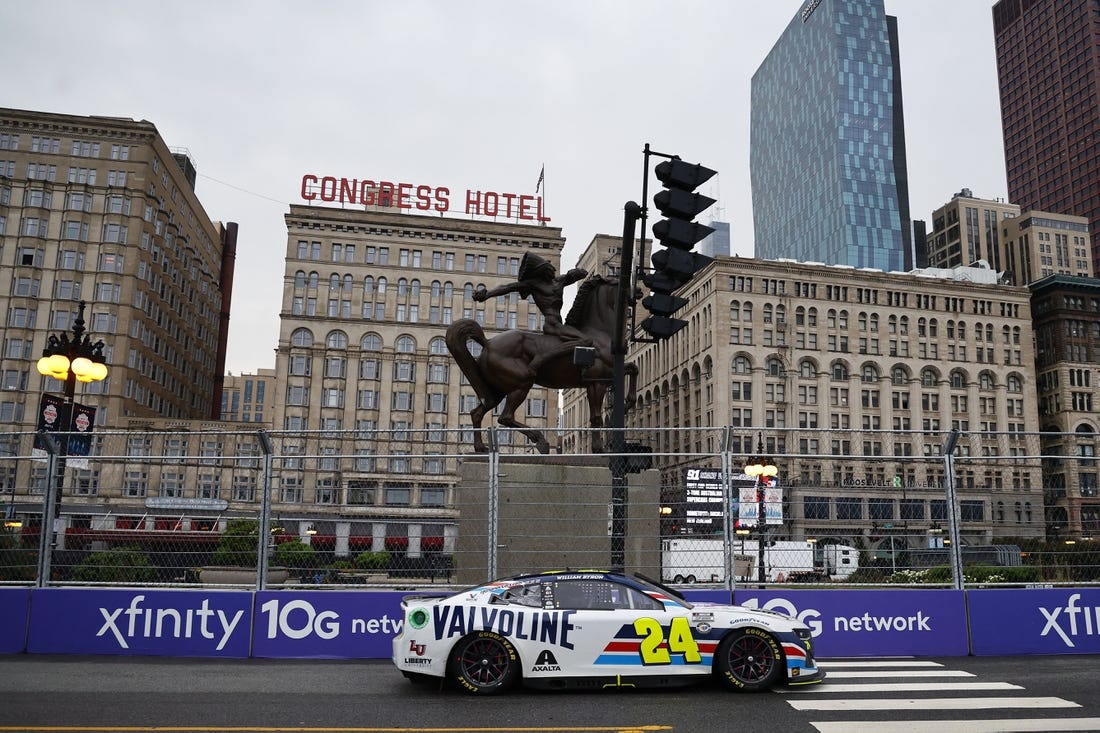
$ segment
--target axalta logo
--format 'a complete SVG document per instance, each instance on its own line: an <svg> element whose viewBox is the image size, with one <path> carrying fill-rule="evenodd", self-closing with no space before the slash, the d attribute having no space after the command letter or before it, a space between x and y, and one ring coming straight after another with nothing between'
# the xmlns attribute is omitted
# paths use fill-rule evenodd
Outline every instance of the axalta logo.
<svg viewBox="0 0 1100 733"><path fill-rule="evenodd" d="M532 668L532 672L560 672L561 668L558 663L552 651L548 649L544 649L537 658L535 664Z"/></svg>
<svg viewBox="0 0 1100 733"><path fill-rule="evenodd" d="M833 631L838 633L859 632L932 632L932 616L925 614L921 609L910 615L878 615L867 613L851 616L837 616L833 618ZM789 600L782 598L774 598L767 601L762 609L786 614L807 625L815 637L820 635L823 629L820 612L815 609L805 609L800 612ZM758 599L751 599L741 604L748 608L761 608L758 604Z"/></svg>
<svg viewBox="0 0 1100 733"><path fill-rule="evenodd" d="M141 608L146 596L137 595L132 598L128 607L120 607L112 610L101 606L99 610L105 621L95 636L103 636L108 633L112 634L122 649L129 649L128 641L137 638L193 638L197 636L207 639L218 639L217 650L223 649L246 611L238 609L231 619L224 610L209 608L209 599L203 599L198 608L181 609L168 607L154 608Z"/></svg>
<svg viewBox="0 0 1100 733"><path fill-rule="evenodd" d="M1046 636L1052 632L1058 635L1067 647L1074 649L1075 645L1072 638L1081 635L1091 636L1100 635L1100 607L1082 607L1077 605L1082 596L1078 593L1074 593L1068 599L1066 605L1052 608L1040 607L1039 610L1046 622L1042 632L1039 636Z"/></svg>

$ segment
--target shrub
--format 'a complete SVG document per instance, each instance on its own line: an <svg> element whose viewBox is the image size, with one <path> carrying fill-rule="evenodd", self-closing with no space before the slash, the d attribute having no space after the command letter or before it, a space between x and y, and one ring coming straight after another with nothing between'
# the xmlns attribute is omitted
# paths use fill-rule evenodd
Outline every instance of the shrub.
<svg viewBox="0 0 1100 733"><path fill-rule="evenodd" d="M362 569L384 569L389 567L391 557L389 552L385 551L367 551L358 555L355 559L355 566Z"/></svg>
<svg viewBox="0 0 1100 733"><path fill-rule="evenodd" d="M317 563L317 551L311 546L299 540L293 540L276 546L271 562L276 565L291 568L305 568L314 567Z"/></svg>
<svg viewBox="0 0 1100 733"><path fill-rule="evenodd" d="M150 565L148 558L140 549L133 547L122 547L91 554L72 570L72 580L80 582L116 583L127 583L146 582L154 580L157 572Z"/></svg>
<svg viewBox="0 0 1100 733"><path fill-rule="evenodd" d="M242 519L235 519L228 522L226 529L221 538L211 557L211 564L221 566L233 566L256 567L258 560L258 547L259 525L256 520Z"/></svg>

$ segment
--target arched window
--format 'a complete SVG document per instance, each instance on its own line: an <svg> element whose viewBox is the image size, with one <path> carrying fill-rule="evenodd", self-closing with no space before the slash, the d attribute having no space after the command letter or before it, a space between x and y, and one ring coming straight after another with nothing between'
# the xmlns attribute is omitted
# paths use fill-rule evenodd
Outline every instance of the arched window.
<svg viewBox="0 0 1100 733"><path fill-rule="evenodd" d="M767 302L763 307L762 312L762 316L764 324L769 324L773 322L773 311L774 313L773 305Z"/></svg>
<svg viewBox="0 0 1100 733"><path fill-rule="evenodd" d="M294 289L301 289L305 287L306 280L306 276L305 272L300 270L295 273L294 280Z"/></svg>
<svg viewBox="0 0 1100 733"><path fill-rule="evenodd" d="M966 388L967 381L965 373L960 370L955 370L951 372L950 379L951 388L960 390Z"/></svg>
<svg viewBox="0 0 1100 733"><path fill-rule="evenodd" d="M816 307L810 307L807 312L807 325L811 327L816 327L818 324L818 315Z"/></svg>
<svg viewBox="0 0 1100 733"><path fill-rule="evenodd" d="M363 292L364 296L372 296L374 292L374 278L371 276L365 276L363 284Z"/></svg>
<svg viewBox="0 0 1100 733"><path fill-rule="evenodd" d="M931 368L924 368L921 373L921 383L922 387L935 387L938 382L938 376L935 370Z"/></svg>
<svg viewBox="0 0 1100 733"><path fill-rule="evenodd" d="M314 290L318 289L319 281L319 276L317 272L314 271L309 273L309 278L308 285L309 289Z"/></svg>
<svg viewBox="0 0 1100 733"><path fill-rule="evenodd" d="M379 277L377 281L377 291L379 295L385 295L387 287L387 279L384 277Z"/></svg>
<svg viewBox="0 0 1100 733"><path fill-rule="evenodd" d="M429 344L429 352L433 355L446 355L448 351L444 337L433 337Z"/></svg>
<svg viewBox="0 0 1100 733"><path fill-rule="evenodd" d="M833 363L831 367L831 379L834 381L847 381L849 378L849 370L846 364L839 361Z"/></svg>
<svg viewBox="0 0 1100 733"><path fill-rule="evenodd" d="M1017 393L1023 392L1022 381L1018 375L1009 375L1006 382L1008 392Z"/></svg>
<svg viewBox="0 0 1100 733"><path fill-rule="evenodd" d="M413 298L418 298L420 294L421 285L419 279L413 279L410 283L410 296Z"/></svg>
<svg viewBox="0 0 1100 733"><path fill-rule="evenodd" d="M732 366L732 373L737 374L747 374L751 373L751 364L746 356L738 356L733 359Z"/></svg>
<svg viewBox="0 0 1100 733"><path fill-rule="evenodd" d="M406 297L408 294L408 281L403 277L398 279L397 284L397 293L398 297Z"/></svg>
<svg viewBox="0 0 1100 733"><path fill-rule="evenodd" d="M450 300L453 296L453 282L447 281L444 285L444 291L443 296L446 300Z"/></svg>
<svg viewBox="0 0 1100 733"><path fill-rule="evenodd" d="M402 335L395 341L395 351L399 353L414 353L416 349L416 344L414 338L408 335Z"/></svg>
<svg viewBox="0 0 1100 733"><path fill-rule="evenodd" d="M364 335L361 342L361 350L367 352L376 352L382 350L382 339L377 333L369 333Z"/></svg>
<svg viewBox="0 0 1100 733"><path fill-rule="evenodd" d="M766 372L768 376L777 377L781 377L785 376L785 369L781 360L777 358L769 358L766 363Z"/></svg>
<svg viewBox="0 0 1100 733"><path fill-rule="evenodd" d="M464 300L468 301L472 301L472 295L474 291L473 284L468 282L464 285L463 292L463 296Z"/></svg>
<svg viewBox="0 0 1100 733"><path fill-rule="evenodd" d="M805 325L806 319L806 310L803 306L796 307L795 316L795 324L798 326Z"/></svg>
<svg viewBox="0 0 1100 733"><path fill-rule="evenodd" d="M430 297L434 299L438 298L441 294L441 285L440 281L436 280L431 283L430 292Z"/></svg>
<svg viewBox="0 0 1100 733"><path fill-rule="evenodd" d="M902 366L895 366L891 372L891 381L894 386L903 386L909 381L909 374L906 368Z"/></svg>
<svg viewBox="0 0 1100 733"><path fill-rule="evenodd" d="M330 291L339 291L341 286L341 280L339 274L334 273L330 275L329 282L329 287Z"/></svg>
<svg viewBox="0 0 1100 733"><path fill-rule="evenodd" d="M326 346L331 349L346 349L348 344L348 339L347 334L340 330L333 330L328 335L326 341Z"/></svg>
<svg viewBox="0 0 1100 733"><path fill-rule="evenodd" d="M878 333L879 329L879 314L871 314L870 321L870 331L873 333Z"/></svg>
<svg viewBox="0 0 1100 733"><path fill-rule="evenodd" d="M343 278L343 289L345 293L351 293L353 289L353 285L354 279L351 274L345 274Z"/></svg>
<svg viewBox="0 0 1100 733"><path fill-rule="evenodd" d="M993 375L989 372L982 372L979 376L979 388L983 391L991 391L995 389L995 381Z"/></svg>
<svg viewBox="0 0 1100 733"><path fill-rule="evenodd" d="M816 378L816 366L812 360L808 359L804 359L800 362L799 369L799 377L807 379L812 379Z"/></svg>
<svg viewBox="0 0 1100 733"><path fill-rule="evenodd" d="M861 377L861 382L869 384L879 382L880 374L878 368L872 364L862 366Z"/></svg>
<svg viewBox="0 0 1100 733"><path fill-rule="evenodd" d="M938 336L938 320L934 318L929 320L929 336L934 338Z"/></svg>
<svg viewBox="0 0 1100 733"><path fill-rule="evenodd" d="M311 347L313 344L313 336L310 330L303 328L299 328L292 333L291 340L292 346L297 347Z"/></svg>
<svg viewBox="0 0 1100 733"><path fill-rule="evenodd" d="M740 301L732 301L730 305L730 321L739 321L741 316L740 311Z"/></svg>

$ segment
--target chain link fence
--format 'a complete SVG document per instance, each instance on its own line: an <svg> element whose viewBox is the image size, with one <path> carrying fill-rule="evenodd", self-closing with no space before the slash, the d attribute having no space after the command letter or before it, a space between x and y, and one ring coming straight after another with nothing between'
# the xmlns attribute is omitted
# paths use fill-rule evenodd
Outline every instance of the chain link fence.
<svg viewBox="0 0 1100 733"><path fill-rule="evenodd" d="M559 433L550 455L540 455L515 430L492 430L489 454L472 454L470 430L330 431L280 432L187 429L169 424L164 430L96 432L83 455L50 447L31 433L0 434L0 477L7 502L0 540L0 584L283 587L466 585L507 573L622 565L674 584L852 586L1094 584L1100 577L1100 532L1095 505L1095 453L1090 436L1011 433L963 433L945 456L951 433L753 428L625 430L620 435L580 430ZM745 471L751 465L775 465L775 475L758 479ZM1039 439L1061 441L1058 455L1043 456ZM619 453L585 453L595 437Z"/></svg>

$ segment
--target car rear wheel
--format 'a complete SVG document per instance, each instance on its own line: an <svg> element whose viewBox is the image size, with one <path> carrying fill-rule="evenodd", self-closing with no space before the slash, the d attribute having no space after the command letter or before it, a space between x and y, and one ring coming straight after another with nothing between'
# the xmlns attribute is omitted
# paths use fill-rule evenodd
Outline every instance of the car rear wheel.
<svg viewBox="0 0 1100 733"><path fill-rule="evenodd" d="M514 646L507 638L493 632L483 631L463 637L452 649L448 665L448 676L456 682L462 690L471 694L484 695L500 694L513 686L520 673L518 654Z"/></svg>
<svg viewBox="0 0 1100 733"><path fill-rule="evenodd" d="M685 581L689 584L695 584L697 579L694 575L688 575Z"/></svg>
<svg viewBox="0 0 1100 733"><path fill-rule="evenodd" d="M746 628L734 632L726 636L719 645L714 656L714 667L716 673L728 687L737 691L756 692L765 690L775 685L784 673L785 664L779 642L770 634L758 628Z"/></svg>

